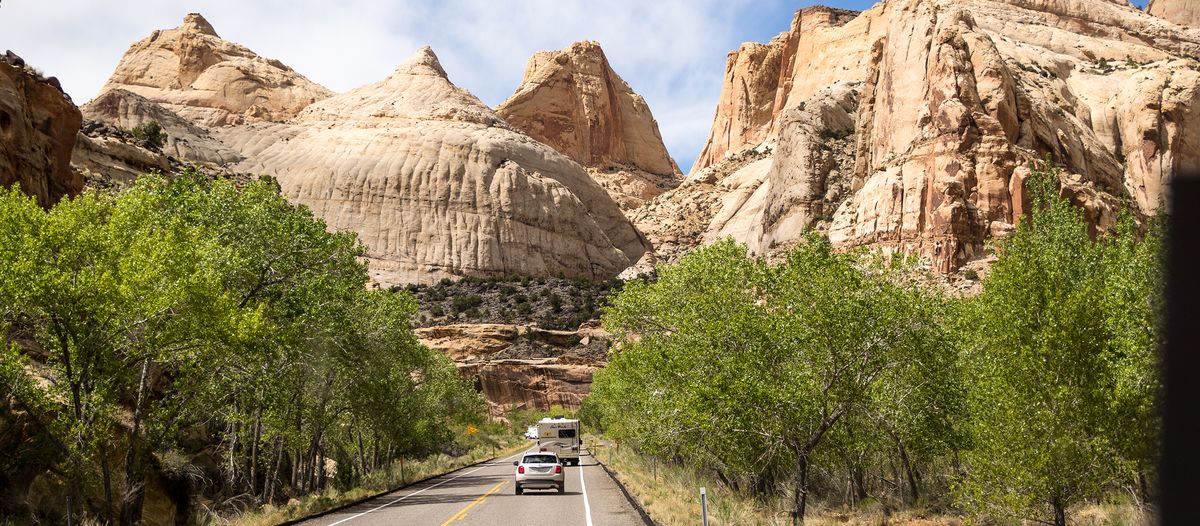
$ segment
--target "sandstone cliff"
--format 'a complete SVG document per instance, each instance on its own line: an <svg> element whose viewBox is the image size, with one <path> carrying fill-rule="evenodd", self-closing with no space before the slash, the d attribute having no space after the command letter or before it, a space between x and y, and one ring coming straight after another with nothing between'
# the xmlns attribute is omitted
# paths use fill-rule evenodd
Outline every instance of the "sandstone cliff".
<svg viewBox="0 0 1200 526"><path fill-rule="evenodd" d="M497 113L509 123L530 136L548 145L586 167L591 175L626 209L635 208L665 191L678 185L681 177L678 168L667 152L657 125L646 102L613 70L598 42L578 42L562 50L536 53L528 62L522 83L511 97L497 108Z"/></svg>
<svg viewBox="0 0 1200 526"><path fill-rule="evenodd" d="M384 285L435 281L445 277L522 275L550 275L594 279L611 278L639 259L650 247L617 206L577 163L514 129L471 94L453 85L430 48L423 48L384 80L311 105L286 124L263 123L217 129L218 136L247 158L237 169L276 176L289 198L310 208L333 228L356 231L365 245L373 279Z"/></svg>
<svg viewBox="0 0 1200 526"><path fill-rule="evenodd" d="M552 331L529 326L496 324L458 324L417 329L417 336L425 346L447 353L457 364L460 374L474 381L476 387L487 399L493 416L502 416L508 409L549 409L552 405L576 409L589 393L594 371L603 366L609 344L609 335L594 323L586 324L577 331Z"/></svg>
<svg viewBox="0 0 1200 526"><path fill-rule="evenodd" d="M1200 101L1200 38L1195 33L1148 15L1119 0L888 0L859 15L821 7L798 11L789 30L765 45L746 45L729 57L725 87L708 142L685 184L649 205L652 210L675 210L678 203L706 204L692 215L708 222L698 236L693 225L661 224L652 229L653 214L636 218L652 239L736 237L761 254L796 241L805 228L824 229L839 246L869 245L886 251L925 255L936 270L949 271L982 254L986 239L1010 231L1024 209L1023 182L1029 161L1048 156L1065 169L1063 191L1079 204L1099 229L1111 224L1124 200L1144 215L1157 210L1171 172L1199 167L1200 115L1188 110ZM753 163L730 162L749 156L760 157Z"/></svg>
<svg viewBox="0 0 1200 526"><path fill-rule="evenodd" d="M63 197L73 195L82 190L83 184L82 178L70 169L71 154L82 119L80 112L53 78L43 78L12 52L7 52L0 60L0 186L6 187L17 182L23 191L35 197L43 207L49 207Z"/></svg>
<svg viewBox="0 0 1200 526"><path fill-rule="evenodd" d="M1193 0L1150 0L1147 6L1147 12L1152 15L1160 17L1180 25L1200 30L1200 3Z"/></svg>
<svg viewBox="0 0 1200 526"><path fill-rule="evenodd" d="M310 81L279 61L260 57L245 47L221 39L211 25L200 14L188 14L181 26L174 29L156 31L130 47L101 91L120 89L135 93L193 122L206 126L214 126L262 121L278 121L292 117L308 105L333 95L330 91Z"/></svg>

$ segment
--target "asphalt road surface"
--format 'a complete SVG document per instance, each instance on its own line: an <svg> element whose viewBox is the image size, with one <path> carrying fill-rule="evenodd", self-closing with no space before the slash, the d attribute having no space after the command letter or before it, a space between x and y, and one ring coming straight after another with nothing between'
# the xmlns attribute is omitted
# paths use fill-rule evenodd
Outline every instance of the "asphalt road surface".
<svg viewBox="0 0 1200 526"><path fill-rule="evenodd" d="M528 490L522 495L515 495L513 462L519 455L500 459L456 471L320 518L303 523L307 526L371 526L394 525L467 526L500 525L609 526L641 526L645 523L614 482L592 456L585 454L581 459L581 465L565 467L566 493L559 495L556 490Z"/></svg>

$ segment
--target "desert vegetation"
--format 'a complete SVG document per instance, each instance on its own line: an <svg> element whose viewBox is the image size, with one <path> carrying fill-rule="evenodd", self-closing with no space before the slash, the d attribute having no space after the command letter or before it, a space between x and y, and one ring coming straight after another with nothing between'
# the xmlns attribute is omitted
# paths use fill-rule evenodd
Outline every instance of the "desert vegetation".
<svg viewBox="0 0 1200 526"><path fill-rule="evenodd" d="M480 418L482 401L444 356L418 344L409 325L418 304L408 292L368 291L360 244L353 233L332 233L306 209L286 203L270 179L238 186L188 172L174 177L146 176L121 193L88 193L45 210L15 188L0 193L0 360L0 434L10 446L0 462L0 488L36 488L29 497L55 500L57 506L35 505L6 490L3 513L36 521L65 524L65 514L106 523L136 524L146 515L162 521L177 509L197 516L175 518L182 522L196 522L294 498L386 480L398 459L464 453L472 446L459 441L466 424ZM58 509L53 516L29 516Z"/></svg>
<svg viewBox="0 0 1200 526"><path fill-rule="evenodd" d="M1029 521L1063 526L1078 507L1116 498L1140 508L1152 499L1157 442L1157 350L1161 340L1161 233L1157 221L1127 218L1111 231L1092 233L1080 210L1058 194L1058 173L1051 168L1037 172L1028 184L1034 209L1013 234L996 245L998 258L977 297L949 298L911 285L904 263L862 253L834 251L826 239L811 235L776 265L750 256L745 247L728 240L699 250L659 270L657 282L630 282L612 301L603 322L618 338L617 349L580 412L587 421L640 455L708 477L801 523L814 504L823 508L930 509L989 522Z"/></svg>
<svg viewBox="0 0 1200 526"><path fill-rule="evenodd" d="M516 277L480 278L469 277L456 281L446 279L431 285L410 285L404 288L396 287L396 291L406 290L416 298L420 306L415 323L419 326L441 325L456 323L495 323L536 325L547 329L574 330L587 321L599 319L601 310L611 294L621 289L623 282L617 279L597 281L518 276Z"/></svg>

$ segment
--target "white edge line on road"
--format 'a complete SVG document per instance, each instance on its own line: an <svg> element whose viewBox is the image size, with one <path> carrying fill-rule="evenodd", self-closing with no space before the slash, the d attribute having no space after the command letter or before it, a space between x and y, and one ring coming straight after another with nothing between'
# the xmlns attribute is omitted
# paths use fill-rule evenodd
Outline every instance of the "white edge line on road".
<svg viewBox="0 0 1200 526"><path fill-rule="evenodd" d="M583 496L584 508L585 512L586 526L593 526L589 502L587 494L586 485L584 479L584 471L582 463L579 467L581 486Z"/></svg>
<svg viewBox="0 0 1200 526"><path fill-rule="evenodd" d="M485 465L461 474L415 492L403 496L391 502L330 524L329 526L335 526L352 520L392 505L412 496L416 495L437 487L448 482L492 466L485 463ZM519 456L523 453L519 453L501 460L504 461ZM591 526L590 518L587 525Z"/></svg>

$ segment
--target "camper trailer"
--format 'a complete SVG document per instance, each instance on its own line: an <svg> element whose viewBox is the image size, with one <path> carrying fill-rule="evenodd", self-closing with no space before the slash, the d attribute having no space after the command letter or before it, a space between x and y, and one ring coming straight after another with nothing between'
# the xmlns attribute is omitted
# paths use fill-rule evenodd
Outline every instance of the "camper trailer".
<svg viewBox="0 0 1200 526"><path fill-rule="evenodd" d="M556 453L565 464L578 465L582 442L579 420L567 419L561 417L545 418L539 421L537 425L538 449L542 451Z"/></svg>

